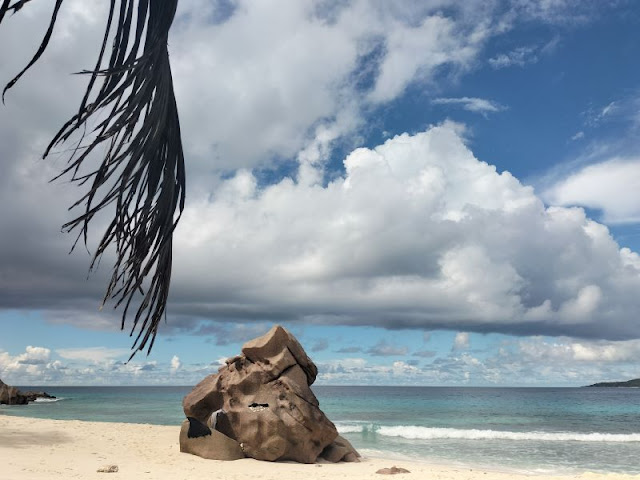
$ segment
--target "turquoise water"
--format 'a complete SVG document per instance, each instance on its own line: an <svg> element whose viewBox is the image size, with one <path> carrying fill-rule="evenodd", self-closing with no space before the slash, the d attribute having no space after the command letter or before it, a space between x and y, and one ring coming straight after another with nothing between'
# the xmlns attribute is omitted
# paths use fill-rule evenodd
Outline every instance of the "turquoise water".
<svg viewBox="0 0 640 480"><path fill-rule="evenodd" d="M492 468L507 468L536 473L567 473L582 471L640 473L640 389L554 388L463 388L431 387L345 387L313 386L321 407L343 435L365 454ZM25 387L25 389L43 389L61 399L55 402L38 402L25 407L0 407L0 414L22 415L31 417L178 425L183 419L181 400L191 387Z"/></svg>

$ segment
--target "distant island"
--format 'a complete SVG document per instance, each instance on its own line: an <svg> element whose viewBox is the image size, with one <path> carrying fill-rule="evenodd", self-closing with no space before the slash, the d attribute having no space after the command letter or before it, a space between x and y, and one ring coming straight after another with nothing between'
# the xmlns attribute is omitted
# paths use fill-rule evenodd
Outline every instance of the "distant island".
<svg viewBox="0 0 640 480"><path fill-rule="evenodd" d="M590 385L586 387L636 387L640 388L640 378L634 379L628 381L614 382L603 382Z"/></svg>

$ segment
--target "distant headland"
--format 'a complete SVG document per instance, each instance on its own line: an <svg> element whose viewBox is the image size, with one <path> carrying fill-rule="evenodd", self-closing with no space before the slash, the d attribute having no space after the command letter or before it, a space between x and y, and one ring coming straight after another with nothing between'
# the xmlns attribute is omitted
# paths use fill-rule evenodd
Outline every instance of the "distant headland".
<svg viewBox="0 0 640 480"><path fill-rule="evenodd" d="M596 383L591 385L587 385L587 387L636 387L640 388L640 378L634 379L628 381L612 382L606 382Z"/></svg>

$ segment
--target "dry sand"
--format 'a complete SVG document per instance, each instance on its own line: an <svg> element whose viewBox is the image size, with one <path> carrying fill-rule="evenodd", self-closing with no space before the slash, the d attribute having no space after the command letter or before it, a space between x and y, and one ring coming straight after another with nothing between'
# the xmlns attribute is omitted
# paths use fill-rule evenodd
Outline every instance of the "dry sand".
<svg viewBox="0 0 640 480"><path fill-rule="evenodd" d="M310 465L282 462L272 463L246 459L229 462L206 460L179 451L178 439L179 427L115 423L46 420L5 415L0 414L0 480L58 479L141 480L149 479L172 480L204 480L208 479L227 480L318 480L328 478L355 480L365 479L374 480L452 480L475 479L493 480L544 479L640 479L640 476L583 474L578 476L552 477L540 475L532 476L509 472L489 471L451 466L430 465L406 461L365 457L361 463L322 464ZM407 468L411 473L390 476L376 474L377 469L394 466ZM118 473L100 473L96 470L109 465L118 465Z"/></svg>

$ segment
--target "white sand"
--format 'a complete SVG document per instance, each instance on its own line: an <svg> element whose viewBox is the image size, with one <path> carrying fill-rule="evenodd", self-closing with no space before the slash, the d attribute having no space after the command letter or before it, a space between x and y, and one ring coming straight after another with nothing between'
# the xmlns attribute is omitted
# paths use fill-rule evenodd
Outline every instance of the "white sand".
<svg viewBox="0 0 640 480"><path fill-rule="evenodd" d="M405 461L374 458L365 458L359 463L322 464L310 465L283 462L273 463L246 459L229 462L206 460L179 451L178 439L179 427L173 427L116 423L46 420L5 415L0 414L0 480L60 479L140 480L149 479L172 480L252 480L318 480L326 478L362 480L455 480L472 479L499 480L533 478L527 475L468 468L422 464ZM640 479L640 476L587 474L563 477L534 476L535 479ZM410 470L410 474L379 475L375 473L378 469L394 465ZM118 465L118 473L97 473L98 469L108 465Z"/></svg>

